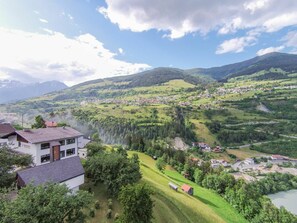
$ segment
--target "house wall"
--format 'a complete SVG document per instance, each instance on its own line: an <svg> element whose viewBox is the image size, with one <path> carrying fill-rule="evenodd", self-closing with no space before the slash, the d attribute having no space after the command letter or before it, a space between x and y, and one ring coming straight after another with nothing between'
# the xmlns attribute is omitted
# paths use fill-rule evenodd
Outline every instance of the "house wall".
<svg viewBox="0 0 297 223"><path fill-rule="evenodd" d="M75 142L72 144L66 144L62 146L61 144L60 149L60 151L65 151L65 157L62 157L60 158L61 160L66 159L75 156L79 155L78 154L78 138L75 138ZM42 143L35 144L37 145L37 155L38 159L37 160L36 165L42 165L50 162L47 162L41 163L41 156L43 155L50 154L50 148L48 149L41 149L41 144L45 143L47 142L44 142ZM75 149L75 153L73 155L67 156L66 153L67 149L71 149L73 148ZM48 142L49 144L50 142L50 141ZM64 140L66 140L65 138ZM59 141L61 141L60 139Z"/></svg>
<svg viewBox="0 0 297 223"><path fill-rule="evenodd" d="M51 143L51 141L47 142L32 144L33 143L18 142L16 137L12 138L11 139L11 143L12 143L16 146L12 146L14 147L16 151L32 155L33 159L33 162L36 166L46 164L50 162L47 162L41 163L41 156L45 155L50 154L50 148L46 149L41 149L41 144L46 143ZM66 144L62 146L60 146L60 151L65 151L65 157L61 158L62 159L66 159L78 155L78 138L75 138L75 142L71 144ZM75 153L72 155L67 156L66 154L66 150L68 149L72 149L73 148L75 149Z"/></svg>
<svg viewBox="0 0 297 223"><path fill-rule="evenodd" d="M18 148L17 146L15 149L15 150L21 153L29 154L31 155L33 159L33 163L37 165L38 161L38 147L34 144L27 143L23 142L19 142Z"/></svg>
<svg viewBox="0 0 297 223"><path fill-rule="evenodd" d="M8 139L1 139L0 137L0 147L3 146L8 145Z"/></svg>
<svg viewBox="0 0 297 223"><path fill-rule="evenodd" d="M78 154L80 158L86 159L87 155L87 149L78 149Z"/></svg>
<svg viewBox="0 0 297 223"><path fill-rule="evenodd" d="M71 179L61 183L62 185L63 183L67 185L68 188L73 190L74 188L75 190L79 188L79 186L83 184L84 182L84 175L84 174L77 177Z"/></svg>
<svg viewBox="0 0 297 223"><path fill-rule="evenodd" d="M15 135L11 135L13 136L9 136L8 139L8 144L12 147L10 148L14 148L18 147L17 136Z"/></svg>

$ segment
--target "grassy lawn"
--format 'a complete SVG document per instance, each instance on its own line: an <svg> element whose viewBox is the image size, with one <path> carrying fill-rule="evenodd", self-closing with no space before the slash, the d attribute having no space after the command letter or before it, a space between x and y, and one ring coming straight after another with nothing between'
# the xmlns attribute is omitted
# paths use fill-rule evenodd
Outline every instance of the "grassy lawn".
<svg viewBox="0 0 297 223"><path fill-rule="evenodd" d="M143 175L143 181L149 184L156 192L154 196L156 206L155 207L154 212L155 222L223 222L248 222L239 214L221 197L217 194L209 190L205 189L186 179L177 172L168 168L166 169L164 174L157 170L155 166L155 160L145 154L136 152L130 152L128 154L137 153L141 162L141 171ZM178 193L167 186L170 181L180 186L184 183L191 185L194 189L194 196L187 195L179 189ZM162 212L160 208L165 209Z"/></svg>
<svg viewBox="0 0 297 223"><path fill-rule="evenodd" d="M96 210L95 208L95 216L94 218L88 217L86 222L89 223L109 223L114 222L114 217L116 213L121 213L121 210L119 202L114 198L111 200L113 200L112 211L112 215L111 219L107 219L106 215L108 208L108 199L110 198L107 193L107 191L105 185L101 184L94 186L94 184L87 179L86 180L85 184L80 188L83 190L88 190L90 187L93 194L94 192L94 204L96 200L98 200L100 204L100 209Z"/></svg>

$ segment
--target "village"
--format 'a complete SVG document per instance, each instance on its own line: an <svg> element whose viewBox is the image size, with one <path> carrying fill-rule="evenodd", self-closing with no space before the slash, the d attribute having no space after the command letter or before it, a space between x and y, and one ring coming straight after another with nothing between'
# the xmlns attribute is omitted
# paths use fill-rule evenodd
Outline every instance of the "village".
<svg viewBox="0 0 297 223"><path fill-rule="evenodd" d="M243 179L248 182L250 182L264 178L263 175L270 173L286 173L291 174L297 176L297 159L293 159L289 157L276 154L270 155L265 155L247 158L243 160L236 159L232 162L229 162L224 159L217 158L213 158L209 160L213 169L221 167L230 173L237 179ZM220 146L216 146L212 148L205 142L192 142L192 148L197 148L203 153L223 153L224 149ZM203 160L192 156L191 161L196 163L199 167L203 161Z"/></svg>

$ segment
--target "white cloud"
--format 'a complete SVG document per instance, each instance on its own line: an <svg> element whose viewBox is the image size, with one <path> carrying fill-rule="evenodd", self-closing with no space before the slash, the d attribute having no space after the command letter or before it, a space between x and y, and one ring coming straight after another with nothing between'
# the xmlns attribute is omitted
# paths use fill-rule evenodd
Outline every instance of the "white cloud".
<svg viewBox="0 0 297 223"><path fill-rule="evenodd" d="M48 23L48 21L44 19L40 18L39 17L39 21L43 23Z"/></svg>
<svg viewBox="0 0 297 223"><path fill-rule="evenodd" d="M44 34L34 33L10 29L0 28L0 34L1 38L0 47L0 78L7 78L7 76L14 79L28 77L29 79L42 81L51 80L57 80L62 81L69 85L77 84L84 81L118 75L123 75L135 73L150 68L150 66L146 64L131 63L115 59L116 54L105 48L102 42L98 41L93 35L87 33L73 38L66 37L62 33L46 30Z"/></svg>
<svg viewBox="0 0 297 223"><path fill-rule="evenodd" d="M119 0L115 1L111 0L105 0L107 6L97 8L97 10L113 23L118 25L120 29L129 30L136 32L141 32L153 29L166 32L165 36L173 39L180 38L187 34L197 32L205 34L213 30L217 31L222 34L234 33L241 29L245 30L254 29L259 29L263 32L273 32L292 25L297 25L297 1L293 0L236 0L226 0L222 1L218 0L189 0L185 1L177 0L153 0L149 1L145 0Z"/></svg>
<svg viewBox="0 0 297 223"><path fill-rule="evenodd" d="M235 18L230 22L232 23L228 23L226 24L221 28L219 29L218 33L220 34L224 34L233 33L242 26L242 19L239 17Z"/></svg>
<svg viewBox="0 0 297 223"><path fill-rule="evenodd" d="M39 11L35 10L33 12L38 15L40 14Z"/></svg>
<svg viewBox="0 0 297 223"><path fill-rule="evenodd" d="M288 26L295 25L297 24L297 15L296 11L293 13L289 13L283 14L268 20L264 22L264 27L266 28L267 32L274 32L279 30L283 28L284 27Z"/></svg>
<svg viewBox="0 0 297 223"><path fill-rule="evenodd" d="M255 36L251 35L250 36L246 36L237 38L229 39L231 40L226 40L221 44L219 46L216 51L216 54L221 54L233 52L234 53L238 53L244 51L244 48L248 46L254 45L257 40L257 39Z"/></svg>
<svg viewBox="0 0 297 223"><path fill-rule="evenodd" d="M255 12L256 11L263 8L264 7L268 5L266 4L270 1L266 0L257 0L253 1L249 1L244 3L244 8L248 10L250 10L251 14L254 14Z"/></svg>
<svg viewBox="0 0 297 223"><path fill-rule="evenodd" d="M297 49L297 31L292 31L290 32L281 40L285 41L285 45L288 47L296 47Z"/></svg>
<svg viewBox="0 0 297 223"><path fill-rule="evenodd" d="M277 47L270 47L262 49L261 48L258 52L257 50L257 55L260 56L264 55L265 54L274 52L278 52L284 49L284 46L281 46Z"/></svg>
<svg viewBox="0 0 297 223"><path fill-rule="evenodd" d="M118 48L118 50L120 54L124 54L124 50L122 48Z"/></svg>

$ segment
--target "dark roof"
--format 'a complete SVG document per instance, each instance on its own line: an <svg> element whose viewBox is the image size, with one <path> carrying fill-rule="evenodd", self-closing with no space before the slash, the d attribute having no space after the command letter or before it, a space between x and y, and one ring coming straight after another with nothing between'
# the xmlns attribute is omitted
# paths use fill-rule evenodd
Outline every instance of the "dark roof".
<svg viewBox="0 0 297 223"><path fill-rule="evenodd" d="M11 124L7 123L1 123L0 126L0 137L2 137L15 132L15 130Z"/></svg>
<svg viewBox="0 0 297 223"><path fill-rule="evenodd" d="M17 172L18 177L20 177L26 185L32 183L33 185L37 185L42 184L47 182L60 183L81 175L84 174L84 170L81 163L80 158L77 156L69 158L68 158L50 163L30 168L23 170Z"/></svg>
<svg viewBox="0 0 297 223"><path fill-rule="evenodd" d="M58 127L54 128L44 128L28 130L17 131L15 132L26 140L31 143L38 143L52 141L58 141L62 139L82 136L83 134L72 128L68 127Z"/></svg>

